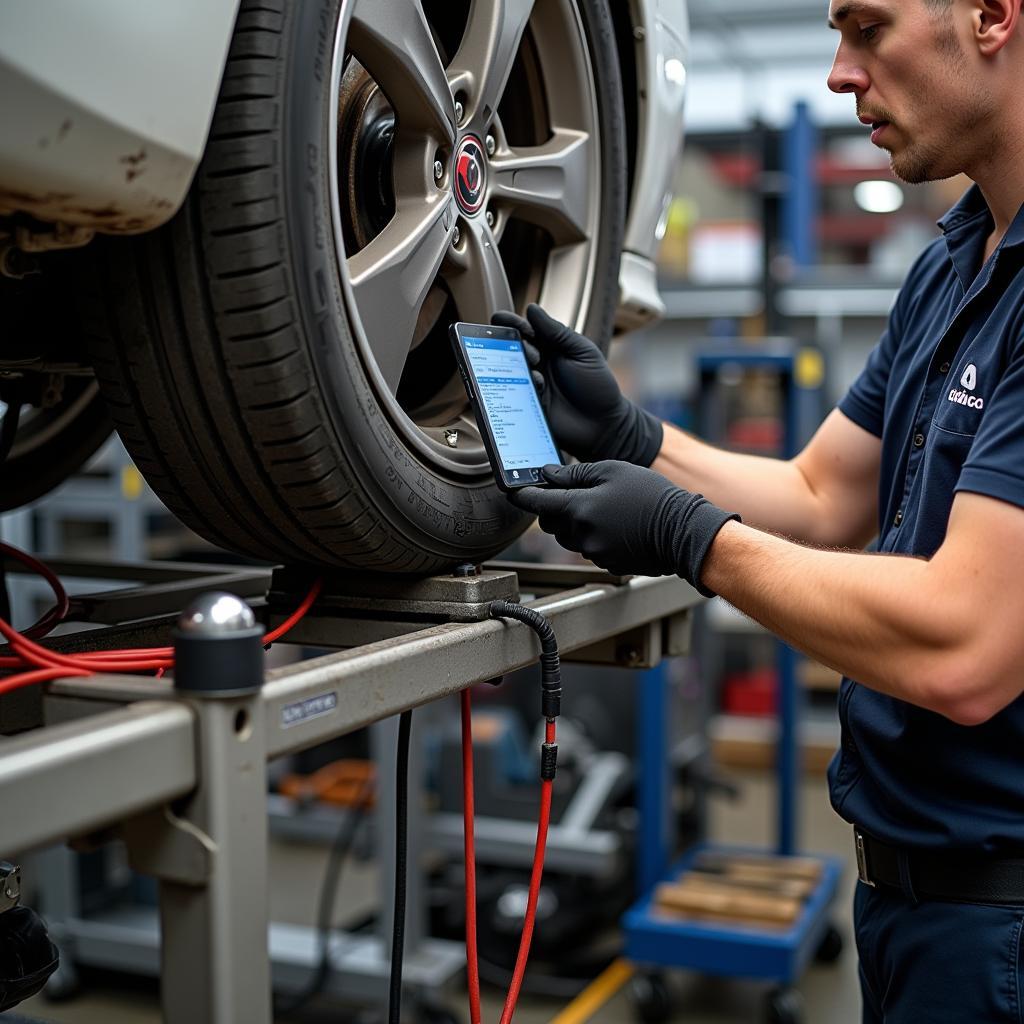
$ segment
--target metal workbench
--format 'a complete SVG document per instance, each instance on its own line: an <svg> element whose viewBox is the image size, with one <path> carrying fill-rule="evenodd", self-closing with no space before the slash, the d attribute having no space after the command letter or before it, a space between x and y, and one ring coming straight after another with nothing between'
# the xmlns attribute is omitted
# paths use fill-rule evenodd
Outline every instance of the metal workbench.
<svg viewBox="0 0 1024 1024"><path fill-rule="evenodd" d="M397 714L536 662L540 648L533 633L520 624L485 618L492 599L520 599L548 617L566 660L645 667L687 650L690 610L701 598L678 578L616 578L591 568L493 564L480 571L420 581L349 576L329 579L311 612L287 635L287 642L339 650L267 673L261 689L251 696L202 700L184 699L167 678L108 676L55 681L44 696L45 726L0 741L0 799L4 808L0 854L10 855L102 831L123 839L132 868L159 881L159 942L154 922L121 920L91 931L87 939L136 951L139 970L160 970L164 1019L170 1024L270 1024L271 964L276 985L299 988L315 967L315 933L310 929L268 926L266 762L374 723L381 743ZM119 566L57 560L56 572L139 584L75 600L73 618L96 627L53 641L64 651L166 643L177 614L197 594L224 589L246 598L270 627L293 609L304 582L300 576L257 568L157 563ZM332 949L332 990L352 994L384 992L387 961L385 935L340 940ZM452 944L421 943L407 955L406 982L412 989L438 974L462 971L465 955Z"/></svg>

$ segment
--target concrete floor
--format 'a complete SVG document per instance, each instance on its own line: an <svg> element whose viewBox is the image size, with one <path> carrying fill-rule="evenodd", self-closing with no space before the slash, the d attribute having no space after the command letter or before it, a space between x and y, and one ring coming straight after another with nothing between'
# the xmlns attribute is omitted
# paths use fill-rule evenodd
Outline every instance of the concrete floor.
<svg viewBox="0 0 1024 1024"><path fill-rule="evenodd" d="M840 961L829 967L813 967L798 986L805 997L805 1024L855 1024L860 1021L860 1002L850 924L851 895L855 879L849 827L830 810L822 778L813 778L802 784L802 839L806 851L843 855L848 865L834 917L847 942ZM56 1024L156 1024L161 1020L155 982L116 975L90 976L83 992L71 1002L53 1004L40 997L21 1005L17 1012ZM690 1024L756 1024L761 1021L764 988L720 979L709 979L673 972L669 978L675 1000L674 1022ZM312 921L324 851L274 843L271 851L275 879L286 880L271 897L273 918L302 923ZM715 801L711 837L724 842L759 845L771 839L774 826L774 787L763 776L740 777L743 797L734 804ZM351 913L368 904L374 890L372 869L347 871L340 898ZM516 1019L523 1024L546 1024L564 1007L556 1001L523 998ZM635 1015L625 989L592 1017L593 1024L632 1024ZM323 1003L303 1017L290 1019L315 1024L352 1019ZM498 1020L501 994L493 990L485 994L484 1020ZM459 999L452 1007L465 1020L464 1000Z"/></svg>

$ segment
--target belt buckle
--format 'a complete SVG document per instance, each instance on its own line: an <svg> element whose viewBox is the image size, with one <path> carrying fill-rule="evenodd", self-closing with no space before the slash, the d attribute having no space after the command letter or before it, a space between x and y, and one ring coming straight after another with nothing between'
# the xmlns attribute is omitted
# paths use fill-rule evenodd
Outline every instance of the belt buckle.
<svg viewBox="0 0 1024 1024"><path fill-rule="evenodd" d="M869 875L866 850L863 834L856 827L854 830L857 867L859 880L870 887L875 888L876 884Z"/></svg>

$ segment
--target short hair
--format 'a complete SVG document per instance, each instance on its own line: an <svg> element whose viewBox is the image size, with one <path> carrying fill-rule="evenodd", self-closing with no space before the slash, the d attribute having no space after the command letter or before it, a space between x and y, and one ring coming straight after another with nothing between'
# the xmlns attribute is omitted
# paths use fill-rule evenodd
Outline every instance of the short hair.
<svg viewBox="0 0 1024 1024"><path fill-rule="evenodd" d="M924 0L926 7L934 11L940 12L951 8L953 4L953 0Z"/></svg>

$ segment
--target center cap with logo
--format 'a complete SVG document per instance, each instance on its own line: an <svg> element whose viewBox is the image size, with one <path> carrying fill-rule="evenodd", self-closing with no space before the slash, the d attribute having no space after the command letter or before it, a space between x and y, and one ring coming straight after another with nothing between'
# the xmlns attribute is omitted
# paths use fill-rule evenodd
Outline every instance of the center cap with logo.
<svg viewBox="0 0 1024 1024"><path fill-rule="evenodd" d="M486 175L486 156L481 141L475 136L467 135L460 143L455 155L454 192L460 209L467 215L474 215L481 209L484 198Z"/></svg>

